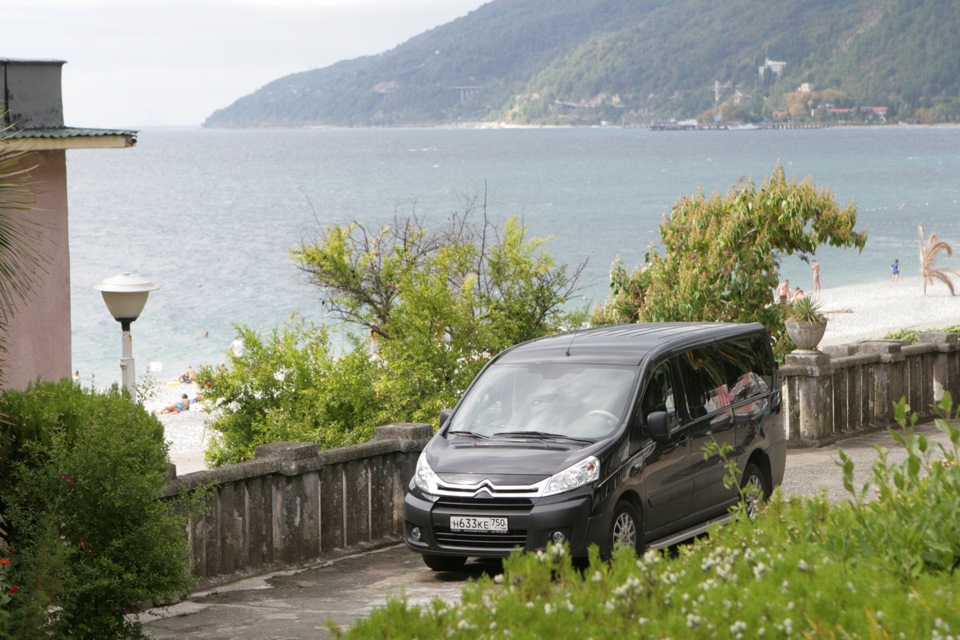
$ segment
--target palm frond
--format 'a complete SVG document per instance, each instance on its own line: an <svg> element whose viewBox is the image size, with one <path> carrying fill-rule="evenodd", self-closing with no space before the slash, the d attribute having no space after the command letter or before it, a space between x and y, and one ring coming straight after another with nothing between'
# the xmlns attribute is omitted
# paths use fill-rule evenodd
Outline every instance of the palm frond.
<svg viewBox="0 0 960 640"><path fill-rule="evenodd" d="M955 295L955 286L949 275L960 277L960 272L950 268L940 267L934 267L938 253L943 252L952 257L953 250L951 244L939 239L936 233L932 232L925 238L922 226L918 226L918 231L920 243L920 256L921 274L923 278L923 293L926 294L927 285L937 281L944 283L950 291L951 295Z"/></svg>
<svg viewBox="0 0 960 640"><path fill-rule="evenodd" d="M37 165L30 165L29 153L15 149L5 141L9 137L10 127L0 128L0 353L5 352L6 328L19 303L29 297L38 272L42 271L48 258L42 251L42 225L31 213L35 208L35 196L31 181L31 172ZM0 384L3 379L4 362L0 359Z"/></svg>

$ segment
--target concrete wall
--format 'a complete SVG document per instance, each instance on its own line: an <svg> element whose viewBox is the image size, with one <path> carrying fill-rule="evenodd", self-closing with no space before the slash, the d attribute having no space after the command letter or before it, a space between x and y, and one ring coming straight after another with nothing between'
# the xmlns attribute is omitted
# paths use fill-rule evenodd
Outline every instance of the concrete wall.
<svg viewBox="0 0 960 640"><path fill-rule="evenodd" d="M169 483L166 496L172 498L193 487L215 482L217 489L209 494L207 515L191 519L187 530L193 573L207 585L353 551L401 541L403 524L402 509L406 485L414 474L419 453L434 434L431 425L399 424L377 427L374 441L320 452L316 445L301 443L276 443L257 447L255 458L248 462L180 476Z"/></svg>
<svg viewBox="0 0 960 640"><path fill-rule="evenodd" d="M792 446L819 446L862 431L895 426L894 405L902 396L923 421L935 417L932 408L948 390L956 403L960 398L960 337L950 333L923 333L918 343L896 340L867 341L854 344L823 348L824 352L796 351L788 356L780 374L784 382L786 421L788 438Z"/></svg>

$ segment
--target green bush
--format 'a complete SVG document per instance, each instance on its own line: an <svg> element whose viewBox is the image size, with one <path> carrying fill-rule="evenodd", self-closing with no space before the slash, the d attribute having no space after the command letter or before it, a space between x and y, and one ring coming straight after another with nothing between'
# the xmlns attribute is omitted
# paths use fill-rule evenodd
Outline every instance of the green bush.
<svg viewBox="0 0 960 640"><path fill-rule="evenodd" d="M712 528L707 536L671 552L649 551L638 559L631 549L619 548L610 563L602 562L595 549L585 570L575 569L564 546L533 554L515 554L505 561L502 575L483 577L465 587L459 604L435 601L421 607L396 598L347 631L330 628L336 637L359 638L641 637L658 638L952 638L960 631L960 497L960 430L945 419L952 409L948 396L936 426L950 437L948 447L933 447L906 422L908 409L902 401L897 410L902 429L892 433L908 454L902 463L893 463L882 448L868 487L853 487L853 465L844 454L839 462L851 499L832 505L823 494L810 498L783 498L778 490L756 519L746 518L740 508L733 523Z"/></svg>
<svg viewBox="0 0 960 640"><path fill-rule="evenodd" d="M339 358L331 347L326 329L310 324L295 316L283 326L275 329L265 338L247 327L236 327L244 345L242 356L231 355L228 371L203 366L198 374L198 383L208 408L216 404L218 414L210 425L217 433L207 453L207 462L213 466L235 463L252 458L256 446L263 443L287 441L314 442L326 449L368 440L372 435L381 405L373 388L378 366L359 345Z"/></svg>
<svg viewBox="0 0 960 640"><path fill-rule="evenodd" d="M127 621L124 614L139 603L168 600L190 589L189 558L181 505L160 500L168 466L167 449L161 423L115 388L102 395L65 381L37 383L22 392L9 390L0 397L0 415L5 416L4 429L7 433L0 456L0 508L7 519L9 539L14 549L7 578L18 590L4 605L7 615L0 618L0 637L109 638L141 636L138 624Z"/></svg>
<svg viewBox="0 0 960 640"><path fill-rule="evenodd" d="M563 326L578 326L586 317L586 311L570 312L563 307L576 287L582 265L571 270L557 263L544 248L545 239L530 237L526 226L517 217L495 226L472 200L462 215L455 215L430 232L414 214L378 228L355 224L325 227L318 242L301 246L292 255L317 286L331 315L356 332L344 350L332 350L327 331L295 318L266 338L244 327L238 328L246 348L241 356L231 356L229 371L205 367L198 377L205 398L221 410L211 425L218 434L207 453L207 463L217 466L251 458L258 444L281 441L306 441L327 448L363 441L371 437L375 426L395 422L437 422L440 410L453 405L480 369L494 354L516 343L555 332Z"/></svg>
<svg viewBox="0 0 960 640"><path fill-rule="evenodd" d="M645 264L629 272L618 260L611 268L610 295L602 308L594 309L594 323L611 324L626 322L699 321L760 322L771 332L779 358L794 347L785 334L783 305L774 304L774 292L780 279L780 262L784 256L796 254L806 257L825 245L863 249L867 234L854 230L857 210L854 204L841 207L828 189L818 189L810 178L800 182L788 181L780 163L758 188L752 180L741 181L725 194L681 196L659 227L662 248L652 246L645 257Z"/></svg>
<svg viewBox="0 0 960 640"><path fill-rule="evenodd" d="M892 339L907 340L911 342L918 342L920 334L932 332L942 332L960 334L960 325L955 325L946 328L921 330L911 329L904 329L886 334L882 339L894 340Z"/></svg>

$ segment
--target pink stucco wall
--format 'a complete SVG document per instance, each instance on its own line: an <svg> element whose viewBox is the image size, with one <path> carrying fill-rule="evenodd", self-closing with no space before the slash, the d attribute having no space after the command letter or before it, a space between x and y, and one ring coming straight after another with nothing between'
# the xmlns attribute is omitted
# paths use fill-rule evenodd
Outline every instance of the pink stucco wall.
<svg viewBox="0 0 960 640"><path fill-rule="evenodd" d="M66 154L63 150L31 152L23 161L29 166L38 165L31 172L31 182L36 198L36 209L32 214L41 224L44 266L34 277L33 295L25 302L21 302L7 327L4 388L21 390L38 377L45 380L57 380L71 374L70 252L69 254Z"/></svg>

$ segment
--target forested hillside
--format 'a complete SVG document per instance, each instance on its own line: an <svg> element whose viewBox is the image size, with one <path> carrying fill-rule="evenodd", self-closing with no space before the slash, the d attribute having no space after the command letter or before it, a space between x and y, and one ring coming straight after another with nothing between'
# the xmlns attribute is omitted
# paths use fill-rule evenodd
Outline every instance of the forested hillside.
<svg viewBox="0 0 960 640"><path fill-rule="evenodd" d="M486 121L520 124L638 124L661 118L691 118L754 121L775 118L950 122L960 121L960 13L955 0L781 0L775 4L757 0L495 0L457 20L424 33L387 52L281 78L211 115L203 125L211 127L428 125Z"/></svg>

